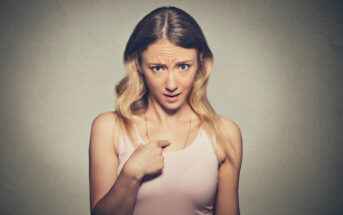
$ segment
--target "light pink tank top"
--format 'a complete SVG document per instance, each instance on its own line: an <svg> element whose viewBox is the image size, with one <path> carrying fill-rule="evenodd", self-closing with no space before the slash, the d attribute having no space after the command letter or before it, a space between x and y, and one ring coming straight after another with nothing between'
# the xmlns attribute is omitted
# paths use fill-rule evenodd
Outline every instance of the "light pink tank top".
<svg viewBox="0 0 343 215"><path fill-rule="evenodd" d="M164 167L161 175L150 177L144 177L138 191L137 198L134 209L133 215L208 215L213 214L213 208L218 180L218 162L215 153L208 137L202 127L201 127L194 141L183 150L172 152L162 152L164 159ZM134 147L127 136L120 132L119 141L119 166L116 173L119 174L123 166L134 150ZM139 143L147 144L140 135L135 126L135 130Z"/></svg>

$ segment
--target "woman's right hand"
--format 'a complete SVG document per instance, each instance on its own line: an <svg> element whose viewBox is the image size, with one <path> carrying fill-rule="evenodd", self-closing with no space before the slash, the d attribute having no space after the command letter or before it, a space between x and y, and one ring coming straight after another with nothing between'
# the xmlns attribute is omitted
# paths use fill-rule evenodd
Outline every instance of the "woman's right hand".
<svg viewBox="0 0 343 215"><path fill-rule="evenodd" d="M162 154L163 148L168 146L171 143L167 140L155 140L149 142L145 145L141 144L138 145L125 164L123 168L125 173L137 178L139 180L143 178L146 175L154 174L159 172L163 169L164 165L164 158Z"/></svg>

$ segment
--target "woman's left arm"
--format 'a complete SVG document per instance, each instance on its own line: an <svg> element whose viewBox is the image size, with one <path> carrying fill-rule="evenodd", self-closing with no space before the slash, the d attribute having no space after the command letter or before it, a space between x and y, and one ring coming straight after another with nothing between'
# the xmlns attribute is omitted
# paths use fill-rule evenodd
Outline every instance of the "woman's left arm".
<svg viewBox="0 0 343 215"><path fill-rule="evenodd" d="M240 215L238 188L240 171L242 159L242 138L241 134L240 129L237 124L233 121L222 116L220 120L225 132L229 135L230 139L231 140L225 143L222 148L225 155L225 159L223 163L219 166L218 187L215 204L215 208L214 215Z"/></svg>

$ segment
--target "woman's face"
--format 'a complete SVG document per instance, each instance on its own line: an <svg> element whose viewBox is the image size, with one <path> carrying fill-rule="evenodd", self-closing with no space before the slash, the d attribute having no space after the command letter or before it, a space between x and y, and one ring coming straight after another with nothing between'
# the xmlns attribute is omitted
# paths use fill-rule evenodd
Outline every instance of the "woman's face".
<svg viewBox="0 0 343 215"><path fill-rule="evenodd" d="M146 50L142 54L142 60L140 65L138 65L139 70L143 73L149 90L149 96L152 101L157 103L169 110L175 110L182 106L185 102L189 93L192 88L195 76L198 69L197 54L196 50L194 48L190 49L186 49L179 46L175 45L168 40L160 40L148 46Z"/></svg>

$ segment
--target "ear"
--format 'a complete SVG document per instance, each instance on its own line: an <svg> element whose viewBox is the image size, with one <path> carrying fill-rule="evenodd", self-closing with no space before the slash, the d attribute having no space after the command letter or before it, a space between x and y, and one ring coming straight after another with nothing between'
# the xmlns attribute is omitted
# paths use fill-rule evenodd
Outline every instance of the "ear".
<svg viewBox="0 0 343 215"><path fill-rule="evenodd" d="M143 74L141 66L137 58L136 57L135 61L138 72L138 73L142 75Z"/></svg>
<svg viewBox="0 0 343 215"><path fill-rule="evenodd" d="M203 53L202 51L199 55L199 61L202 62L203 58Z"/></svg>

